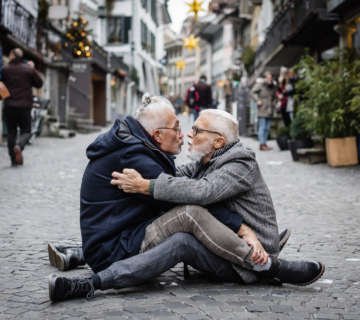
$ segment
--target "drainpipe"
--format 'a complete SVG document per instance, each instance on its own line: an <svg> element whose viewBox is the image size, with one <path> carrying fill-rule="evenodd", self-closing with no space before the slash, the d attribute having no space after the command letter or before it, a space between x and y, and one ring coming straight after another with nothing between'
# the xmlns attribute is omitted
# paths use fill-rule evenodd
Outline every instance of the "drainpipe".
<svg viewBox="0 0 360 320"><path fill-rule="evenodd" d="M132 88L134 87L135 83L136 82L132 81L128 84L127 89L127 100L126 113L127 115L131 115L133 114L135 110L132 109L136 109L134 107L135 101L132 100L135 100L135 95L133 95Z"/></svg>

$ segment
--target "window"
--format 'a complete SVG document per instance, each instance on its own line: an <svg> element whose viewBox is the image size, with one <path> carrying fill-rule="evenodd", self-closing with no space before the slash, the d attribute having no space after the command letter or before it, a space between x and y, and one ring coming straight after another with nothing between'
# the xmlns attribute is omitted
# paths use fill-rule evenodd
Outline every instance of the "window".
<svg viewBox="0 0 360 320"><path fill-rule="evenodd" d="M141 22L141 46L143 50L147 51L148 49L148 30L146 25L142 20Z"/></svg>
<svg viewBox="0 0 360 320"><path fill-rule="evenodd" d="M153 20L155 23L156 25L157 23L157 9L156 11L157 7L156 0L151 0L151 16Z"/></svg>
<svg viewBox="0 0 360 320"><path fill-rule="evenodd" d="M155 57L155 37L153 33L150 33L150 37L151 41L150 46L150 50L153 57L154 59Z"/></svg>
<svg viewBox="0 0 360 320"><path fill-rule="evenodd" d="M131 17L109 17L108 20L108 43L121 43L125 44L129 43L129 32L131 29Z"/></svg>
<svg viewBox="0 0 360 320"><path fill-rule="evenodd" d="M143 8L147 11L148 10L147 1L148 0L141 0L141 4ZM133 1L135 0L131 0Z"/></svg>
<svg viewBox="0 0 360 320"><path fill-rule="evenodd" d="M212 46L213 52L214 52L222 48L223 44L223 30L222 28L216 32L214 36L213 43L212 41Z"/></svg>

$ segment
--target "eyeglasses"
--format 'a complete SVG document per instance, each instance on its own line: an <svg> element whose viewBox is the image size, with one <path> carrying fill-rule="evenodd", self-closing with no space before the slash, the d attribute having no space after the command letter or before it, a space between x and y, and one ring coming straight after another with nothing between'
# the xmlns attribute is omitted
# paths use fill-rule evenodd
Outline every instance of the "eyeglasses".
<svg viewBox="0 0 360 320"><path fill-rule="evenodd" d="M156 129L166 129L175 131L178 135L180 135L182 131L180 127L171 128L167 127L160 127Z"/></svg>
<svg viewBox="0 0 360 320"><path fill-rule="evenodd" d="M207 129L202 129L196 126L192 126L193 137L194 135L195 137L198 133L205 132L216 134L220 136L224 136L222 134L216 131L206 130Z"/></svg>

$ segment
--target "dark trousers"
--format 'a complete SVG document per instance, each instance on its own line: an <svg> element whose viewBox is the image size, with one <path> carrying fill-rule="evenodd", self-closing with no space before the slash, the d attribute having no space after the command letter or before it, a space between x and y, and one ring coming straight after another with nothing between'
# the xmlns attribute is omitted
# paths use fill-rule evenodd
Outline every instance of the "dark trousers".
<svg viewBox="0 0 360 320"><path fill-rule="evenodd" d="M285 108L281 108L281 113L284 124L287 127L289 127L291 123L291 118L289 112L287 112Z"/></svg>
<svg viewBox="0 0 360 320"><path fill-rule="evenodd" d="M16 107L6 106L4 109L4 115L8 133L7 140L8 150L12 163L15 163L15 159L14 146L17 145L23 150L25 146L28 142L31 136L31 108L27 107ZM20 130L20 135L17 140L18 127Z"/></svg>

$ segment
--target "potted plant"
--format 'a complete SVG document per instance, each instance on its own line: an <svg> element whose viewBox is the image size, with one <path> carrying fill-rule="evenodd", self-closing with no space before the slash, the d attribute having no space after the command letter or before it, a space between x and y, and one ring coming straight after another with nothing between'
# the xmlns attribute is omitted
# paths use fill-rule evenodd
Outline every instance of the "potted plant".
<svg viewBox="0 0 360 320"><path fill-rule="evenodd" d="M279 148L281 151L286 150L288 150L288 141L290 138L289 127L283 126L277 130L277 136L276 140Z"/></svg>
<svg viewBox="0 0 360 320"><path fill-rule="evenodd" d="M302 148L309 148L313 147L312 135L312 131L307 127L306 119L303 110L299 109L295 115L295 116L291 123L290 128L290 135L291 139L288 142L288 146L294 161L298 161L299 157L297 153L297 149Z"/></svg>
<svg viewBox="0 0 360 320"><path fill-rule="evenodd" d="M355 57L349 52L339 52L335 59L317 63L314 57L307 55L301 59L297 67L301 75L301 79L296 83L296 90L301 93L301 98L298 107L305 120L305 127L320 137L325 140L326 152L328 164L333 166L358 164L356 140L355 134L360 132L360 81L358 76L360 72L360 59Z"/></svg>

